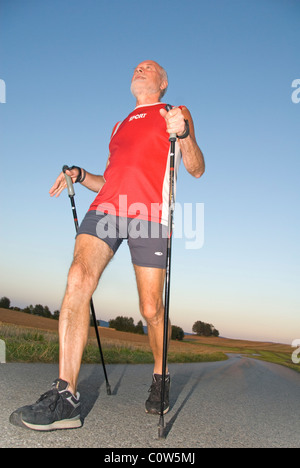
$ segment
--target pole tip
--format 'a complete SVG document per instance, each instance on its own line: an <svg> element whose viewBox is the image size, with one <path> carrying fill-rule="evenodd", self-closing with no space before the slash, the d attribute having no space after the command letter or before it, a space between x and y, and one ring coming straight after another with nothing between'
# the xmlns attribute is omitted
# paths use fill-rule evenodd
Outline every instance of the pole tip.
<svg viewBox="0 0 300 468"><path fill-rule="evenodd" d="M161 415L159 420L158 431L158 438L160 439L164 439L165 437L165 431L164 416Z"/></svg>
<svg viewBox="0 0 300 468"><path fill-rule="evenodd" d="M165 439L165 431L164 427L159 426L158 429L158 438L161 439Z"/></svg>

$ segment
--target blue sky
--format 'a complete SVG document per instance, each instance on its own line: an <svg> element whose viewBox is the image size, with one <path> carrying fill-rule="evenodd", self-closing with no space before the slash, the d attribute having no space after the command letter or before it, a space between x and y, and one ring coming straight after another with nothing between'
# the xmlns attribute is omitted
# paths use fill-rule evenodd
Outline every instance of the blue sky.
<svg viewBox="0 0 300 468"><path fill-rule="evenodd" d="M56 199L49 198L48 191L64 164L79 165L94 173L103 173L108 153L109 136L114 124L127 116L136 103L129 90L133 68L144 59L154 59L166 68L169 76L169 88L165 100L174 105L185 104L192 113L198 142L205 155L207 173L199 180L193 179L181 165L178 181L177 203L204 203L204 246L197 250L186 250L186 239L173 239L171 316L173 323L189 331L196 320L213 323L223 336L290 343L300 335L299 264L299 201L300 147L299 138L300 104L292 101L292 82L299 77L300 2L291 0L185 0L138 1L134 0L2 0L0 7L0 78L6 82L6 103L0 103L0 135L1 169L0 201L1 279L0 296L9 296L13 305L45 304L53 311L60 307L74 245L74 227L67 193ZM107 320L120 314L140 319L134 274L125 242L103 277L94 298L98 317ZM76 202L79 218L83 217L94 197L93 193L76 184Z"/></svg>

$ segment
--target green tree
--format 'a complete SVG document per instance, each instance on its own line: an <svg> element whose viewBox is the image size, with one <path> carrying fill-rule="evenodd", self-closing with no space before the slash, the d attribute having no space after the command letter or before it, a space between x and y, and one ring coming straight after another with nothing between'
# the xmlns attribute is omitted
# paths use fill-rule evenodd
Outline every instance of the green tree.
<svg viewBox="0 0 300 468"><path fill-rule="evenodd" d="M119 331L133 332L134 334L135 330L134 320L135 319L126 317L120 316L119 316L114 319L109 321L109 327L115 329Z"/></svg>
<svg viewBox="0 0 300 468"><path fill-rule="evenodd" d="M172 326L172 330L171 339L173 340L177 340L182 341L184 338L184 332L182 328L174 325Z"/></svg>
<svg viewBox="0 0 300 468"><path fill-rule="evenodd" d="M144 329L143 322L140 320L137 324L135 328L135 333L143 335L145 334Z"/></svg>
<svg viewBox="0 0 300 468"><path fill-rule="evenodd" d="M33 314L34 309L33 305L30 305L23 309L23 312L29 314Z"/></svg>
<svg viewBox="0 0 300 468"><path fill-rule="evenodd" d="M212 336L212 329L210 324L206 323L205 322L203 329L204 327L203 331L203 335L207 337Z"/></svg>
<svg viewBox="0 0 300 468"><path fill-rule="evenodd" d="M2 297L0 300L0 307L2 308L9 309L10 307L10 303L11 303L9 298L5 297Z"/></svg>
<svg viewBox="0 0 300 468"><path fill-rule="evenodd" d="M33 314L39 316L49 318L51 318L52 315L50 311L48 306L44 306L40 304L38 304L34 307L33 312Z"/></svg>
<svg viewBox="0 0 300 468"><path fill-rule="evenodd" d="M60 311L59 310L55 310L53 313L53 317L55 320L59 320Z"/></svg>
<svg viewBox="0 0 300 468"><path fill-rule="evenodd" d="M201 321L198 321L194 323L192 330L195 333L199 336L203 336L204 334L204 329L205 323Z"/></svg>
<svg viewBox="0 0 300 468"><path fill-rule="evenodd" d="M142 321L140 320L136 326L134 323L134 319L131 317L127 317L119 316L114 319L109 320L109 327L115 329L119 331L131 332L132 333L144 334L144 329Z"/></svg>
<svg viewBox="0 0 300 468"><path fill-rule="evenodd" d="M213 336L218 337L219 337L219 331L217 329L213 328L213 333L212 331Z"/></svg>
<svg viewBox="0 0 300 468"><path fill-rule="evenodd" d="M195 333L199 336L204 336L208 337L213 336L217 337L219 336L219 332L214 326L214 325L206 323L201 321L198 321L194 323L192 330Z"/></svg>
<svg viewBox="0 0 300 468"><path fill-rule="evenodd" d="M50 310L48 306L44 306L43 311L43 316L48 318L52 318L52 315Z"/></svg>

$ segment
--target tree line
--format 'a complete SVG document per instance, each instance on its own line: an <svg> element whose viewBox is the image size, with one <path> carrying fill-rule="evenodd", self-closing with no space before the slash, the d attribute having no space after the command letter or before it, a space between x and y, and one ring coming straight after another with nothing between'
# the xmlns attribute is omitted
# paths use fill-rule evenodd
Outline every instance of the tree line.
<svg viewBox="0 0 300 468"><path fill-rule="evenodd" d="M145 334L145 328L141 320L139 321L137 325L134 324L134 320L132 317L128 317L118 316L117 318L109 321L109 327L116 329L116 330L140 334ZM171 339L176 340L183 340L185 334L182 328L177 326L172 325L172 332Z"/></svg>
<svg viewBox="0 0 300 468"><path fill-rule="evenodd" d="M58 320L59 316L59 312L60 311L56 310L52 313L49 308L48 306L44 306L40 304L36 304L35 306L31 305L28 306L23 309L22 309L18 307L11 307L11 303L10 299L6 297L2 297L0 300L0 308L10 309L12 310L19 311L33 315L35 315L47 318Z"/></svg>
<svg viewBox="0 0 300 468"><path fill-rule="evenodd" d="M57 320L59 319L59 310L55 310L52 314L48 306L44 306L40 304L27 306L23 309L16 307L11 307L11 303L10 299L6 297L2 297L0 300L0 308L10 309L12 310L21 311L29 314ZM147 330L140 319L136 326L132 317L127 317L119 316L109 321L109 327L121 331L135 333L143 335ZM211 336L218 337L220 332L211 324L200 321L196 321L191 329L196 335L200 336L209 337ZM185 334L182 328L172 324L172 329L171 340L180 340L180 341L184 339ZM92 317L91 319L91 325L93 325Z"/></svg>
<svg viewBox="0 0 300 468"><path fill-rule="evenodd" d="M137 325L134 324L134 319L130 317L117 316L116 318L109 321L109 328L112 328L117 330L118 331L122 331L140 334L142 335L145 334L144 328L143 324L141 320L137 323Z"/></svg>

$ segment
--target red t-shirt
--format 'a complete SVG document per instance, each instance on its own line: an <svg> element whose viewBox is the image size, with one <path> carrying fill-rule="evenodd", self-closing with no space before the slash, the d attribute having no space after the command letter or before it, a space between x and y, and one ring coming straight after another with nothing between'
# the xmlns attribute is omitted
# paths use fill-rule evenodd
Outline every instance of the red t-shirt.
<svg viewBox="0 0 300 468"><path fill-rule="evenodd" d="M89 210L96 210L118 216L130 218L137 218L157 222L167 225L168 221L169 189L169 152L170 148L169 135L166 131L165 120L158 111L166 105L162 103L148 105L139 106L123 121L115 125L112 134L109 147L110 155L109 164L104 173L105 183L92 204ZM178 142L175 146L175 189L176 187L176 179L181 157Z"/></svg>

